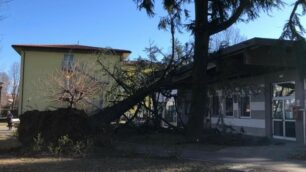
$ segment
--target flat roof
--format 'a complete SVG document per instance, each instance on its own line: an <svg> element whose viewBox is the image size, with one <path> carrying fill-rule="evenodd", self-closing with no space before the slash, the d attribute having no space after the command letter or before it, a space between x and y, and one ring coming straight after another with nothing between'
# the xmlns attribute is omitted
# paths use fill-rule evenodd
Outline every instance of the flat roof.
<svg viewBox="0 0 306 172"><path fill-rule="evenodd" d="M249 39L245 41L240 42L240 43L223 48L218 51L219 55L224 56L230 55L234 53L240 52L241 50L245 50L246 48L258 46L281 46L279 45L292 46L294 42L295 41L288 40L284 40L267 38L263 38L255 37L256 38Z"/></svg>

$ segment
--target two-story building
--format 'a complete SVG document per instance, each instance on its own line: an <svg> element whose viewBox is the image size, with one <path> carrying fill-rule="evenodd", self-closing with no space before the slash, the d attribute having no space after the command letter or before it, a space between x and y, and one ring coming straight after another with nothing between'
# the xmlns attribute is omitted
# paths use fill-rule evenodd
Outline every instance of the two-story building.
<svg viewBox="0 0 306 172"><path fill-rule="evenodd" d="M118 49L96 47L79 45L28 45L23 44L19 45L11 45L20 55L21 59L20 89L19 93L20 97L18 112L21 114L29 110L48 110L60 106L52 101L46 96L50 90L44 88L47 83L53 82L49 80L51 75L57 70L66 69L76 62L81 64L83 63L90 64L91 69L96 76L93 76L100 79L100 81L106 83L107 87L97 96L97 100L95 100L95 106L103 106L104 101L103 100L105 92L112 84L113 80L101 69L101 65L97 62L98 58L102 62L104 66L107 66L109 70L113 70L115 65L119 65L123 60L127 58L131 51ZM92 106L88 106L87 110L92 111L94 107Z"/></svg>

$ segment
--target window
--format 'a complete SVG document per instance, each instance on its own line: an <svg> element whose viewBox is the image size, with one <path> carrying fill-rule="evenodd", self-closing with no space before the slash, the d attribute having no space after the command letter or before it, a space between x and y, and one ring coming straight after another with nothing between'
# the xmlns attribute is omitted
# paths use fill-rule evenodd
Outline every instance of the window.
<svg viewBox="0 0 306 172"><path fill-rule="evenodd" d="M231 97L226 97L226 98L225 102L226 101L225 107L226 109L225 108L226 112L226 116L233 116L233 98Z"/></svg>
<svg viewBox="0 0 306 172"><path fill-rule="evenodd" d="M241 109L240 113L241 111L240 116L243 117L250 117L251 114L249 113L251 112L250 105L250 97L248 96L244 96L240 98L240 111Z"/></svg>
<svg viewBox="0 0 306 172"><path fill-rule="evenodd" d="M73 70L74 62L74 56L71 54L65 54L64 57L62 64L62 70L68 71L72 71Z"/></svg>
<svg viewBox="0 0 306 172"><path fill-rule="evenodd" d="M294 96L295 94L295 82L286 82L282 83L279 83L273 84L273 97L283 97Z"/></svg>
<svg viewBox="0 0 306 172"><path fill-rule="evenodd" d="M176 109L175 105L171 105L166 108L165 116L165 120L169 122L176 122L177 120L176 113Z"/></svg>
<svg viewBox="0 0 306 172"><path fill-rule="evenodd" d="M213 96L212 99L212 115L219 115L219 107L220 109L219 104L219 97L217 96Z"/></svg>

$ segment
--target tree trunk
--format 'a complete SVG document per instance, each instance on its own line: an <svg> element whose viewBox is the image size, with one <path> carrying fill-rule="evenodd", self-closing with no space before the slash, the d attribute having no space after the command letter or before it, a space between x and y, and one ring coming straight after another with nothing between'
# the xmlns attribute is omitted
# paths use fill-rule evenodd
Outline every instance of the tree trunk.
<svg viewBox="0 0 306 172"><path fill-rule="evenodd" d="M156 96L156 93L152 93L151 95L153 108L153 111L152 111L154 115L153 119L154 125L156 128L160 127L161 123L161 117L160 117L161 115L158 108L158 105L159 101L158 103L159 96Z"/></svg>
<svg viewBox="0 0 306 172"><path fill-rule="evenodd" d="M207 94L207 75L206 68L207 70L208 51L209 37L209 33L207 29L208 23L207 15L208 7L208 1L199 0L195 0L195 29L194 33L195 39L195 45L194 60L192 74L192 91L191 110L187 128L188 130L188 135L192 141L199 141L202 132L204 120L204 117L207 113L207 99L208 101Z"/></svg>
<svg viewBox="0 0 306 172"><path fill-rule="evenodd" d="M109 107L106 107L96 114L90 116L90 120L91 124L94 129L99 129L101 125L102 126L107 125L113 121L114 121L118 119L126 112L143 100L145 97L154 92L161 87L164 83L168 83L169 78L164 78L164 79L157 81L149 86L140 89L130 96L123 100Z"/></svg>

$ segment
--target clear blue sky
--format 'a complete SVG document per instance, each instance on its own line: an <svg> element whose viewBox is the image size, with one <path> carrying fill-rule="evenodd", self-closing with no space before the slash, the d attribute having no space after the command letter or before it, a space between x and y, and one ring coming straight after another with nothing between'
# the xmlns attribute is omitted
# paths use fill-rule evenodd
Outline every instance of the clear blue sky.
<svg viewBox="0 0 306 172"><path fill-rule="evenodd" d="M129 58L136 58L140 55L144 55L143 49L149 44L149 41L153 41L165 50L169 50L169 35L167 32L158 30L157 26L161 11L158 6L157 15L153 18L149 18L144 11L138 11L133 0L13 0L0 8L0 15L5 16L4 20L0 21L0 71L7 71L12 63L20 60L19 56L11 47L12 44L75 44L79 42L78 44L125 49L133 51ZM284 23L288 17L291 7L286 7L287 10L280 11L274 10L271 17L264 14L257 20L246 24L239 24L235 27L239 28L241 33L248 38L259 37L278 38L281 32ZM190 33L184 33L178 37L183 43L191 39Z"/></svg>

